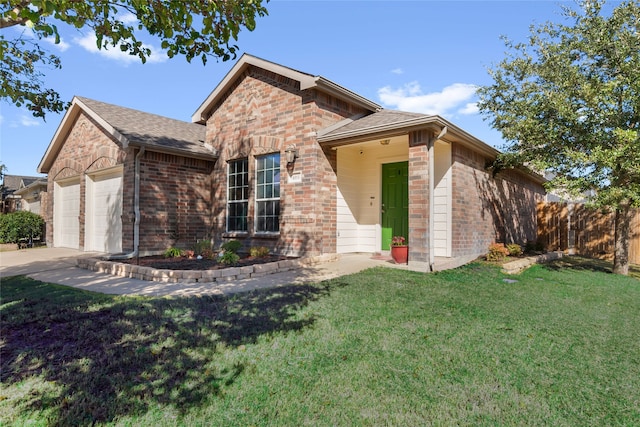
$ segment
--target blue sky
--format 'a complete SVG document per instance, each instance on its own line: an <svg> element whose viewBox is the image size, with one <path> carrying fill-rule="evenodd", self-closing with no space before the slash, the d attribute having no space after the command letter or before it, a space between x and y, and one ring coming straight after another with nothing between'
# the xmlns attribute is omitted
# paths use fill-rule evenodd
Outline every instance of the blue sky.
<svg viewBox="0 0 640 427"><path fill-rule="evenodd" d="M504 58L505 47L500 35L523 42L529 33L529 26L550 21L561 22L561 4L572 6L574 2L548 1L275 1L266 4L269 15L259 19L254 32L242 31L237 42L241 54L245 52L311 74L320 75L390 109L441 115L485 142L498 148L502 143L501 138L478 113L476 107L475 86L492 83L486 69ZM115 50L98 52L89 30L80 31L59 26L62 37L61 45L47 45L49 50L62 58L62 70L47 70L46 83L58 90L65 101L77 95L190 122L194 112L235 63L210 60L204 67L199 59L188 64L181 56L169 60L158 48L160 41L149 38L148 43L158 54L144 64ZM3 101L0 105L0 162L6 165L8 174L37 176L37 167L63 116L49 113L46 122L31 116L27 110L18 108ZM14 28L2 31L19 31Z"/></svg>

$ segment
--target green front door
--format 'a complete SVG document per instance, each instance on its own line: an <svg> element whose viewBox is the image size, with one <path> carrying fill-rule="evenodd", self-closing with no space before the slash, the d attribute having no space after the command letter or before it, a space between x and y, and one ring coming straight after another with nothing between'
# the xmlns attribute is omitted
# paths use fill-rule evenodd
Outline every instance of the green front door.
<svg viewBox="0 0 640 427"><path fill-rule="evenodd" d="M408 162L397 162L399 163L382 164L382 230L382 250L390 250L390 244L393 236L404 236L406 240L408 237Z"/></svg>

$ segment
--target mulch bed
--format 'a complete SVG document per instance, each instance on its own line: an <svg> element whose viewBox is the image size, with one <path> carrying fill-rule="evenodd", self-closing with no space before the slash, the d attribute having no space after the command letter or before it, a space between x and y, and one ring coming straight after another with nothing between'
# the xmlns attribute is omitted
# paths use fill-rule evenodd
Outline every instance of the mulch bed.
<svg viewBox="0 0 640 427"><path fill-rule="evenodd" d="M201 259L181 257L166 258L162 256L152 256L136 258L125 260L119 260L119 262L150 267L158 269L175 270L213 270L227 268L235 266L244 266L274 262L293 258L277 255L269 255L264 257L251 257L249 256L241 257L239 261L233 265L220 264L216 259Z"/></svg>

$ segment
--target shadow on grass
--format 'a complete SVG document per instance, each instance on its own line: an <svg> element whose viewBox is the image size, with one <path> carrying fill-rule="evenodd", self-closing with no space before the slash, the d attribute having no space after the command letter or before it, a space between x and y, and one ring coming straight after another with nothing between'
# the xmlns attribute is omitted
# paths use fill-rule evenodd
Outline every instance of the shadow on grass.
<svg viewBox="0 0 640 427"><path fill-rule="evenodd" d="M84 292L31 280L24 277L2 279L2 318L1 379L4 388L36 376L42 383L53 382L58 385L57 392L32 391L28 398L21 399L16 410L29 412L53 408L53 419L47 421L55 425L83 425L95 422L108 422L123 416L144 414L152 403L171 405L181 411L197 405L210 396L220 393L222 388L231 384L243 373L244 365L226 351L253 342L264 335L300 330L314 323L314 318L301 316L299 311L310 302L330 293L332 284L295 285L231 296L214 296L183 298L167 298L117 297Z"/></svg>
<svg viewBox="0 0 640 427"><path fill-rule="evenodd" d="M613 263L609 261L578 256L566 256L546 264L546 268L555 271L566 269L582 270L612 274ZM629 270L629 275L636 278L640 279L640 266L636 265L630 265Z"/></svg>

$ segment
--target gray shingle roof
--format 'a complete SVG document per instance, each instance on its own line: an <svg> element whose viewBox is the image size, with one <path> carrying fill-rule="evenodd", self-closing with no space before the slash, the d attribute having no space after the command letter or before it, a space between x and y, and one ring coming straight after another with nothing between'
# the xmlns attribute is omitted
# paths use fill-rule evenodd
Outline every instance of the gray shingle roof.
<svg viewBox="0 0 640 427"><path fill-rule="evenodd" d="M204 125L182 121L98 101L82 97L75 97L82 103L126 138L131 144L168 149L172 151L180 151L187 154L211 155L215 154L212 150L204 145L206 127Z"/></svg>
<svg viewBox="0 0 640 427"><path fill-rule="evenodd" d="M323 134L323 137L336 136L362 130L371 129L401 123L409 120L428 116L423 114L399 111L395 110L382 110L355 120L340 127Z"/></svg>
<svg viewBox="0 0 640 427"><path fill-rule="evenodd" d="M6 190L14 191L19 189L21 182L24 182L25 187L26 186L33 182L43 178L40 177L12 175L4 174L3 185Z"/></svg>

